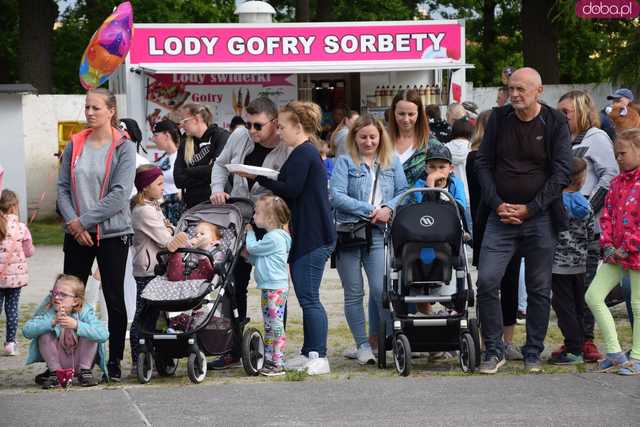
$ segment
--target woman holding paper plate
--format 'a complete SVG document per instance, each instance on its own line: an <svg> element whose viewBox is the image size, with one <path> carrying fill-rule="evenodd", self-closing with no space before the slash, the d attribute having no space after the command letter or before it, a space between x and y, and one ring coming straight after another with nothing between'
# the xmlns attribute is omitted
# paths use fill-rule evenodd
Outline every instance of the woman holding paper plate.
<svg viewBox="0 0 640 427"><path fill-rule="evenodd" d="M327 185L327 173L319 152L312 142L320 128L321 112L319 105L308 102L293 101L281 109L278 115L278 128L281 139L293 149L287 160L282 166L277 181L260 175L255 178L257 182L285 200L292 213L292 218L289 227L293 241L289 256L290 270L295 292L303 312L304 340L300 355L289 361L286 365L288 369L304 370L310 375L329 374L330 368L327 356L327 344L328 322L325 310L321 303L319 290L326 262L334 248L336 236L331 214Z"/></svg>

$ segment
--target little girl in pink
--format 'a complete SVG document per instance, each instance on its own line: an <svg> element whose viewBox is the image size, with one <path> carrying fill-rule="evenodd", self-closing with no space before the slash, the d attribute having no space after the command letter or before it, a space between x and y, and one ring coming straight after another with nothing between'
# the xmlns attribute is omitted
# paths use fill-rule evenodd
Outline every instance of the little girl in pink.
<svg viewBox="0 0 640 427"><path fill-rule="evenodd" d="M0 197L0 313L4 305L7 322L4 354L8 356L14 356L18 354L16 343L16 333L18 325L19 303L21 288L28 284L28 272L26 258L32 256L34 251L31 235L26 225L20 222L18 217L19 205L18 199L15 193L9 190L2 190Z"/></svg>

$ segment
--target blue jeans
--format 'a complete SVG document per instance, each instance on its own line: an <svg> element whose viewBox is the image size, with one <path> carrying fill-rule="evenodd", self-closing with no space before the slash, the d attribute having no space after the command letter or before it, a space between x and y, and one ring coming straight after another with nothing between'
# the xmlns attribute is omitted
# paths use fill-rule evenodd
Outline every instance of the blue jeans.
<svg viewBox="0 0 640 427"><path fill-rule="evenodd" d="M364 295L364 284L362 271L364 267L369 287L369 336L377 336L380 319L384 316L390 331L391 327L391 317L383 314L382 305L382 292L385 268L384 261L384 240L383 233L375 226L372 233L372 245L368 248L339 249L336 256L336 265L344 291L344 306L345 316L357 347L369 342L365 330L366 322L363 303Z"/></svg>
<svg viewBox="0 0 640 427"><path fill-rule="evenodd" d="M521 261L520 272L519 276L518 299L518 310L526 314L527 308L527 297L525 279L525 263L524 258Z"/></svg>
<svg viewBox="0 0 640 427"><path fill-rule="evenodd" d="M303 312L303 343L301 354L307 356L311 350L319 353L319 357L325 357L327 348L328 321L326 312L320 300L320 287L326 262L333 250L334 244L320 247L300 257L292 263L290 269L295 292Z"/></svg>
<svg viewBox="0 0 640 427"><path fill-rule="evenodd" d="M503 323L499 291L502 278L508 264L516 251L525 258L526 286L528 297L528 305L526 327L527 343L521 350L525 357L539 357L544 348L544 340L547 330L550 311L550 299L553 258L557 237L548 214L542 213L520 225L502 224L496 213L492 212L489 216L482 244L478 274L477 288L478 306L481 329L486 349L488 355L503 355L502 338Z"/></svg>

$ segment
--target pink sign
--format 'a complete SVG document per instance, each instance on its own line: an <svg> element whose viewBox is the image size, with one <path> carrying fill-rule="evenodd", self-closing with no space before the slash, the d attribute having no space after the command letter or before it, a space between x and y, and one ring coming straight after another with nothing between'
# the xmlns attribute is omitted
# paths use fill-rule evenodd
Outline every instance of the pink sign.
<svg viewBox="0 0 640 427"><path fill-rule="evenodd" d="M267 26L229 25L136 25L130 53L131 64L160 63L256 63L363 61L404 61L417 62L462 61L464 38L462 24L454 21L436 22L319 24L275 24Z"/></svg>

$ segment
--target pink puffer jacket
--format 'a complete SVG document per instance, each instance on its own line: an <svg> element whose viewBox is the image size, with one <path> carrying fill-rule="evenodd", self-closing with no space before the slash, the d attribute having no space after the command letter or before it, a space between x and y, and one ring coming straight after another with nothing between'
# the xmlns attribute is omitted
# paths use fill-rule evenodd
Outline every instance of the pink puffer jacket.
<svg viewBox="0 0 640 427"><path fill-rule="evenodd" d="M0 288L18 288L28 285L28 270L26 258L32 256L35 251L32 241L31 235L26 225L20 222L16 215L10 214L5 216L7 223L7 234L4 240L0 241Z"/></svg>

